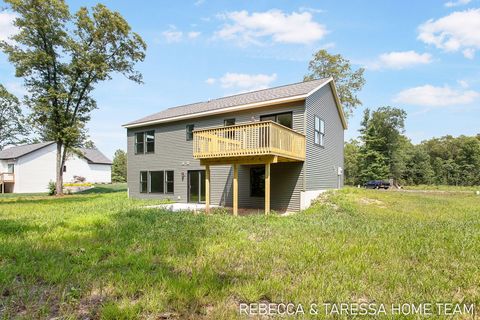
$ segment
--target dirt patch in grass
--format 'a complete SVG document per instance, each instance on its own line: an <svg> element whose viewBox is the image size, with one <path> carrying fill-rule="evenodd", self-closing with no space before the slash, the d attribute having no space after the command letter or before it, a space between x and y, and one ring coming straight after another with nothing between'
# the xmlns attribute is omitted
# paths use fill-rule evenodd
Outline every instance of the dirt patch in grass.
<svg viewBox="0 0 480 320"><path fill-rule="evenodd" d="M113 288L107 288L97 289L93 289L88 296L85 297L80 300L78 306L76 307L77 313L79 319L88 319L97 318L101 309L102 305L107 301L111 301L111 295L113 291Z"/></svg>
<svg viewBox="0 0 480 320"><path fill-rule="evenodd" d="M363 198L359 198L358 201L360 204L367 205L373 205L377 206L381 208L386 208L386 207L385 203L379 200L370 198L362 197Z"/></svg>
<svg viewBox="0 0 480 320"><path fill-rule="evenodd" d="M336 211L339 209L339 206L331 201L331 196L336 192L334 191L329 191L331 192L326 192L322 193L311 203L311 207L317 206L319 205L328 207Z"/></svg>

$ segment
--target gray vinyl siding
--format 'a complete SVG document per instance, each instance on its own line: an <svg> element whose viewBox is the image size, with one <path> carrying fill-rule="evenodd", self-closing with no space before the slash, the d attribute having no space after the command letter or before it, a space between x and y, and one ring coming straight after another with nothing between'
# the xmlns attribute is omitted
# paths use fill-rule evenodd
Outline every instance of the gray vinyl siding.
<svg viewBox="0 0 480 320"><path fill-rule="evenodd" d="M276 106L253 109L244 111L169 123L131 129L127 129L128 143L128 187L130 196L141 198L169 199L179 202L187 202L187 170L204 170L199 161L192 157L193 141L186 141L186 124L194 124L196 129L223 126L224 119L235 118L236 124L251 122L253 116L257 122L260 116L282 112L293 111L293 129L304 134L304 112L305 108L303 102L299 102ZM303 188L303 162L295 163L273 164L271 174L271 208L275 210L284 210L295 211L300 209L300 193ZM211 204L232 206L232 184L233 174L231 166L211 166ZM174 194L152 194L139 192L140 182L140 171L155 171L158 170L174 170ZM248 166L239 166L239 207L264 208L264 198L250 197L250 172ZM155 154L134 155L134 133L139 132L155 129ZM184 172L184 176L182 180L182 172Z"/></svg>
<svg viewBox="0 0 480 320"><path fill-rule="evenodd" d="M330 85L327 85L322 88L311 95L306 99L306 150L305 173L305 190L317 190L333 188L338 188L343 186L343 175L338 177L337 173L338 167L344 167L344 131ZM324 148L314 144L314 119L315 115L324 120L325 126Z"/></svg>
<svg viewBox="0 0 480 320"><path fill-rule="evenodd" d="M271 165L271 206L273 210L286 211L300 211L300 194L303 184L303 163L299 162L292 162L290 163L277 163ZM244 208L264 208L264 197L250 197L250 168L263 166L261 165L242 165L239 169L239 207Z"/></svg>

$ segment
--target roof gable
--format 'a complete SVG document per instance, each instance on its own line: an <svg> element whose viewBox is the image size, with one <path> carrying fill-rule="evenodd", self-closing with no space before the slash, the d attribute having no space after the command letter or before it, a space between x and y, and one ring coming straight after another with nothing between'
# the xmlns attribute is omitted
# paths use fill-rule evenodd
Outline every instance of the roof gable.
<svg viewBox="0 0 480 320"><path fill-rule="evenodd" d="M50 142L45 142L25 145L17 146L6 149L0 151L0 159L6 160L7 159L15 159L31 153L50 145L55 143L52 141L48 141Z"/></svg>
<svg viewBox="0 0 480 320"><path fill-rule="evenodd" d="M41 149L50 145L54 144L56 142L51 141L47 142L17 146L13 147L0 151L0 160L16 159ZM113 162L97 149L78 148L81 154L89 163L98 164L107 164L111 165Z"/></svg>
<svg viewBox="0 0 480 320"><path fill-rule="evenodd" d="M96 164L104 164L111 165L112 161L108 158L101 152L97 149L79 148L81 149L79 149L83 156L89 163Z"/></svg>

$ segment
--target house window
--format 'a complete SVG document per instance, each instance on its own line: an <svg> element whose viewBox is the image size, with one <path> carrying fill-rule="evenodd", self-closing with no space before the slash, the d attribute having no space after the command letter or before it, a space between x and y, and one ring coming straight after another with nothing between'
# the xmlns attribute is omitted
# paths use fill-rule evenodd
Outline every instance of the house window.
<svg viewBox="0 0 480 320"><path fill-rule="evenodd" d="M63 172L65 173L67 170L67 168L65 164L63 167Z"/></svg>
<svg viewBox="0 0 480 320"><path fill-rule="evenodd" d="M8 165L7 163L7 173L14 173L14 165L13 163L9 163Z"/></svg>
<svg viewBox="0 0 480 320"><path fill-rule="evenodd" d="M174 171L165 171L165 183L166 193L174 193Z"/></svg>
<svg viewBox="0 0 480 320"><path fill-rule="evenodd" d="M135 154L154 153L155 143L155 131L153 130L148 130L150 131L143 132L139 132L135 133Z"/></svg>
<svg viewBox="0 0 480 320"><path fill-rule="evenodd" d="M278 123L286 127L291 128L293 123L292 116L292 112L284 112L286 113L281 113L269 115L265 115L260 117L260 121L266 121L270 120Z"/></svg>
<svg viewBox="0 0 480 320"><path fill-rule="evenodd" d="M265 168L263 167L254 167L250 169L250 196L255 197L264 197L265 193Z"/></svg>
<svg viewBox="0 0 480 320"><path fill-rule="evenodd" d="M314 128L314 143L319 146L324 147L325 131L325 127L324 120L319 118L318 116L315 116L314 121L315 121Z"/></svg>
<svg viewBox="0 0 480 320"><path fill-rule="evenodd" d="M142 132L138 132L140 133L135 133L135 154L143 154L144 152L144 133Z"/></svg>
<svg viewBox="0 0 480 320"><path fill-rule="evenodd" d="M224 137L228 139L235 139L235 128L231 128L231 129L226 130L224 134ZM232 118L228 119L224 119L224 126L227 127L235 125L235 118Z"/></svg>
<svg viewBox="0 0 480 320"><path fill-rule="evenodd" d="M159 193L163 194L170 193L174 193L174 171L170 170L165 171L140 171L140 193Z"/></svg>
<svg viewBox="0 0 480 320"><path fill-rule="evenodd" d="M148 172L146 171L141 171L140 174L140 193L147 193L148 180Z"/></svg>
<svg viewBox="0 0 480 320"><path fill-rule="evenodd" d="M145 133L146 149L146 153L154 153L155 145L155 131L153 130L149 131L146 131Z"/></svg>
<svg viewBox="0 0 480 320"><path fill-rule="evenodd" d="M186 141L190 141L193 140L193 134L194 128L194 124L190 124L186 125Z"/></svg>
<svg viewBox="0 0 480 320"><path fill-rule="evenodd" d="M235 118L231 118L229 119L225 119L224 122L224 126L230 126L235 125Z"/></svg>
<svg viewBox="0 0 480 320"><path fill-rule="evenodd" d="M151 171L150 174L150 192L153 193L164 193L164 171Z"/></svg>

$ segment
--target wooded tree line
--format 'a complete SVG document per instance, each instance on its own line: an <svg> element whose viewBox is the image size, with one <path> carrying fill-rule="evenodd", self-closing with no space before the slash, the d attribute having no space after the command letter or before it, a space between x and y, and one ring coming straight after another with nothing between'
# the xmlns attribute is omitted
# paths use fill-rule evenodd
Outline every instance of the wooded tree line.
<svg viewBox="0 0 480 320"><path fill-rule="evenodd" d="M426 140L414 145L404 134L404 125L406 117L406 112L398 108L388 107L381 107L374 111L366 110L361 124L360 137L345 143L345 184L354 185L362 184L369 180L392 179L400 185L434 184L467 186L480 185L480 133L476 136L463 136L455 137L448 135L443 137Z"/></svg>

